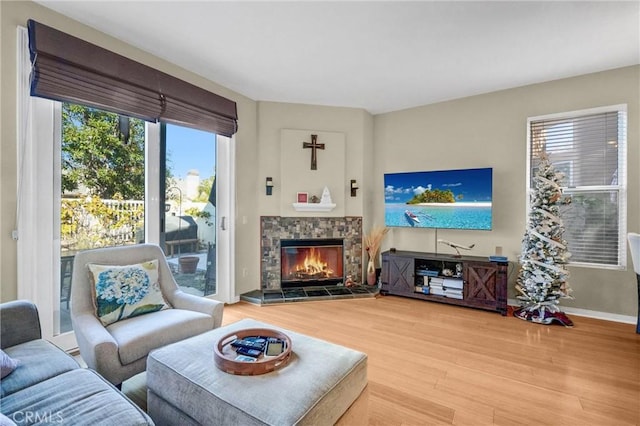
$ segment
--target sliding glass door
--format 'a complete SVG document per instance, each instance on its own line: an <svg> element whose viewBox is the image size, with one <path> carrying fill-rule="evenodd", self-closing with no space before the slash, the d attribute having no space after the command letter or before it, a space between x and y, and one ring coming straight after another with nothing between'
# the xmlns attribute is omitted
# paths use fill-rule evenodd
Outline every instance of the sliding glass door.
<svg viewBox="0 0 640 426"><path fill-rule="evenodd" d="M216 295L216 250L217 212L216 187L218 183L216 172L216 135L209 132L173 125L162 124L161 137L164 154L164 208L162 221L163 225L161 240L171 270L177 283L184 291L201 296Z"/></svg>

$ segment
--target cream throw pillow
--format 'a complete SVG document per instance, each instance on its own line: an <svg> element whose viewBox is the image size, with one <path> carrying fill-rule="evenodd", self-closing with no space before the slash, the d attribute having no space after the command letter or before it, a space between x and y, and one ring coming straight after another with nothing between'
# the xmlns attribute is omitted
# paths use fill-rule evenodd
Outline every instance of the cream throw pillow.
<svg viewBox="0 0 640 426"><path fill-rule="evenodd" d="M87 265L94 283L93 287L96 315L105 326L121 320L165 309L170 307L163 297L159 284L158 261L152 260L144 263L123 266L92 264Z"/></svg>

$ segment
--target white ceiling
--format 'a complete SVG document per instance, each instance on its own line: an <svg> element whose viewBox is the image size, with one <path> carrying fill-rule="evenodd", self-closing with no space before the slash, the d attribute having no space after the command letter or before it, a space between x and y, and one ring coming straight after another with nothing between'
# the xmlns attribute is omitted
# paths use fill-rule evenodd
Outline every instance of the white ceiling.
<svg viewBox="0 0 640 426"><path fill-rule="evenodd" d="M196 73L255 100L286 102L363 108L376 114L519 86L626 66L640 63L640 1L567 2L547 1L532 2L388 1L297 2L249 1L42 1L38 3Z"/></svg>

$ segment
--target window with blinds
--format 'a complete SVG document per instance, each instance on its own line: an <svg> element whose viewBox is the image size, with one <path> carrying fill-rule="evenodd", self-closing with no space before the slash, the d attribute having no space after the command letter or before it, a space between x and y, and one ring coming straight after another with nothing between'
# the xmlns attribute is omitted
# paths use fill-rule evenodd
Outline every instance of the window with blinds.
<svg viewBox="0 0 640 426"><path fill-rule="evenodd" d="M557 170L564 173L563 194L571 198L571 203L562 206L561 213L565 229L564 238L568 243L568 250L572 253L570 264L600 267L622 268L626 266L625 234L626 230L626 105L608 107L532 118L528 119L529 170L528 189L532 188L532 181L541 153L545 152Z"/></svg>

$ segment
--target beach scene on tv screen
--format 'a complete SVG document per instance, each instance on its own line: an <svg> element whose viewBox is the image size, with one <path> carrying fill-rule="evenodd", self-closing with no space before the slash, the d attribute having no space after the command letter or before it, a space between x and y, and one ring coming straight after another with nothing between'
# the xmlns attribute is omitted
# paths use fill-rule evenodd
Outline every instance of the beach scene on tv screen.
<svg viewBox="0 0 640 426"><path fill-rule="evenodd" d="M490 230L492 225L492 168L487 168L473 169L429 171L417 172L389 173L384 175L385 199L385 225L392 227L463 229Z"/></svg>

